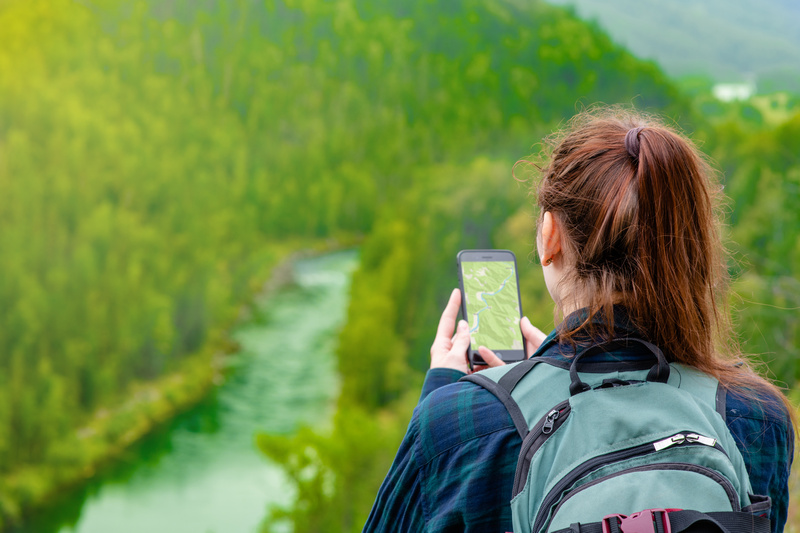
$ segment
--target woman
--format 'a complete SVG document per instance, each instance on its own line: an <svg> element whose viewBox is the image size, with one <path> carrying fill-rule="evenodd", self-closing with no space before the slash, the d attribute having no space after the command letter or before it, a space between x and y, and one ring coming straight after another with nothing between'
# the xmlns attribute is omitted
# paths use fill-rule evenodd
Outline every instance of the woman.
<svg viewBox="0 0 800 533"><path fill-rule="evenodd" d="M531 354L568 360L582 346L620 337L638 336L660 347L670 361L690 365L716 378L726 392L725 421L743 455L754 492L772 497L772 533L782 532L787 517L789 476L794 440L789 406L782 392L754 372L735 347L725 313L725 259L714 208L719 189L712 181L713 175L696 148L686 138L650 118L617 110L602 110L579 114L554 141L537 193L538 208L537 249L548 290L563 321L547 337L523 317L520 326ZM431 364L419 403L396 458L380 490L365 531L511 531L510 506L513 478L521 441L508 412L494 395L474 384L456 381L468 372L466 353L469 343L468 325L462 319L453 336L461 295L454 290L443 314L431 350ZM635 348L591 357L635 360L649 356ZM490 367L504 363L483 346L479 351Z"/></svg>

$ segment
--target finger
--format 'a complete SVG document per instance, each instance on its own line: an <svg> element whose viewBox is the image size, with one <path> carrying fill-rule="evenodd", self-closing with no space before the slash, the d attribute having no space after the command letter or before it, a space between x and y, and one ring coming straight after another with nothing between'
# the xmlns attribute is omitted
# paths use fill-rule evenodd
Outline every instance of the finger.
<svg viewBox="0 0 800 533"><path fill-rule="evenodd" d="M457 316L461 300L460 290L454 289L450 296L448 303L441 317L437 328L437 332L431 347L432 356L434 351L447 352L451 349L455 336L453 333L455 326L455 320Z"/></svg>
<svg viewBox="0 0 800 533"><path fill-rule="evenodd" d="M440 319L436 334L436 338L450 339L453 334L461 301L461 297L459 289L454 289L451 294L447 304Z"/></svg>
<svg viewBox="0 0 800 533"><path fill-rule="evenodd" d="M437 368L441 367L454 369L464 373L469 373L469 368L467 356L467 349L470 340L468 324L463 320L458 323L455 340L450 350L438 350L432 349L431 356L431 368Z"/></svg>
<svg viewBox="0 0 800 533"><path fill-rule="evenodd" d="M449 353L457 356L466 355L466 353L470 343L470 338L467 321L461 320L458 324L456 335Z"/></svg>
<svg viewBox="0 0 800 533"><path fill-rule="evenodd" d="M529 356L535 352L546 338L548 336L536 327L532 325L530 321L527 317L523 317L520 322L520 328L523 335L527 342L528 354Z"/></svg>
<svg viewBox="0 0 800 533"><path fill-rule="evenodd" d="M489 367L493 367L502 366L506 364L503 360L498 357L493 351L483 346L479 346L478 350L481 356Z"/></svg>

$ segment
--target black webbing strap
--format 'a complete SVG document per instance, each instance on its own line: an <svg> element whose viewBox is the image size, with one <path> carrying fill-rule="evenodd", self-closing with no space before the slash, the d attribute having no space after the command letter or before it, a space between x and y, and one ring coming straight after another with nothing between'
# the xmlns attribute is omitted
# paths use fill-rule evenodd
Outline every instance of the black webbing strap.
<svg viewBox="0 0 800 533"><path fill-rule="evenodd" d="M509 392L487 377L479 373L475 373L463 377L458 381L464 381L471 382L484 388L497 397L503 404L509 413L516 428L520 436L523 440L529 431L525 418L516 402L511 396Z"/></svg>
<svg viewBox="0 0 800 533"><path fill-rule="evenodd" d="M724 419L726 419L726 411L727 391L718 382L717 386L716 397L716 410L720 415Z"/></svg>
<svg viewBox="0 0 800 533"><path fill-rule="evenodd" d="M672 533L769 533L771 529L770 522L768 518L742 512L713 512L705 513L689 510L667 512ZM569 527L551 533L603 533L602 522L592 522L594 523L582 524L574 523ZM620 526L616 519L609 519L608 524L608 533L625 533L624 528ZM657 519L654 523L654 533L662 533L663 525Z"/></svg>
<svg viewBox="0 0 800 533"><path fill-rule="evenodd" d="M702 513L698 511L685 510L668 514L673 532L677 533L686 532L722 531L728 533L767 533L771 530L770 519L743 512L716 512Z"/></svg>
<svg viewBox="0 0 800 533"><path fill-rule="evenodd" d="M498 380L498 385L510 394L522 378L530 372L540 361L539 359L527 359L527 360L520 362Z"/></svg>

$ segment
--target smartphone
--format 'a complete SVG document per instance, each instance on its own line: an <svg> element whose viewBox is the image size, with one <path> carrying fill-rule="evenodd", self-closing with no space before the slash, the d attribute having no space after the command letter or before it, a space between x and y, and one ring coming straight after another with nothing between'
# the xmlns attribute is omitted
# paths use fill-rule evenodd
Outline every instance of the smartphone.
<svg viewBox="0 0 800 533"><path fill-rule="evenodd" d="M470 337L470 345L468 353L470 365L484 364L483 358L479 355L478 346L484 346L490 349L505 362L514 362L526 359L525 344L520 328L522 313L516 258L512 251L504 250L461 250L457 256L457 264L462 301L461 306L462 315L469 325Z"/></svg>

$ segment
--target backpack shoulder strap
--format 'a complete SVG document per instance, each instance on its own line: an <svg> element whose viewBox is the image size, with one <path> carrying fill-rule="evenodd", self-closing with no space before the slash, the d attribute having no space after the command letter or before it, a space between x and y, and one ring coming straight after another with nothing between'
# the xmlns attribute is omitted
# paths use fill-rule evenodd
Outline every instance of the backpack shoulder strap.
<svg viewBox="0 0 800 533"><path fill-rule="evenodd" d="M520 407L511 394L518 382L540 362L537 358L531 358L515 365L496 381L481 373L475 373L462 377L459 381L471 382L480 386L493 394L503 404L510 415L517 431L523 440L529 431L528 425Z"/></svg>
<svg viewBox="0 0 800 533"><path fill-rule="evenodd" d="M727 391L721 386L717 383L716 402L716 410L725 421L726 419L726 413Z"/></svg>

